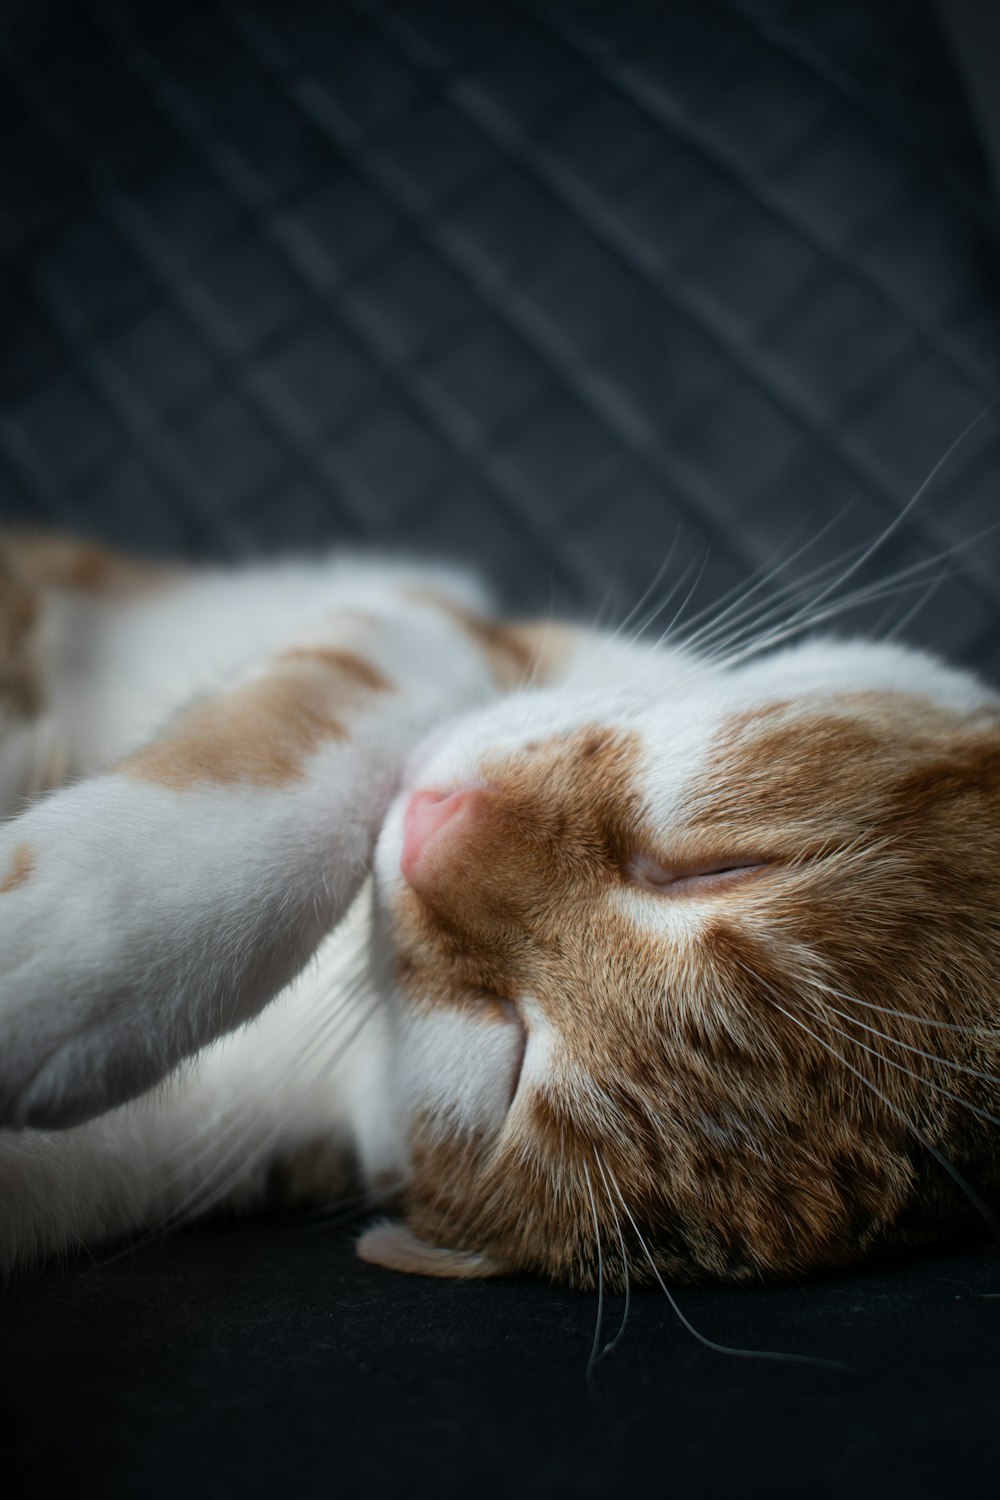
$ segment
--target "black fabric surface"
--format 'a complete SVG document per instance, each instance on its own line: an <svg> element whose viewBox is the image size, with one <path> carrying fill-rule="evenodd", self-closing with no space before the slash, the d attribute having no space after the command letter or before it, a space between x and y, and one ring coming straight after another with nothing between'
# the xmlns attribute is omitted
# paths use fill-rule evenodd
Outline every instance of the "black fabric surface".
<svg viewBox="0 0 1000 1500"><path fill-rule="evenodd" d="M549 0L443 0L194 4L178 0L7 0L0 26L0 517L56 524L147 549L234 557L347 542L452 555L477 563L513 603L620 618L653 581L681 623L787 558L759 599L881 534L977 417L912 511L840 593L896 577L905 588L860 605L844 626L895 629L1000 677L1000 512L998 218L969 112L933 11L923 4L813 0ZM636 1296L623 1338L586 1382L596 1299L534 1285L443 1285L395 1277L354 1261L349 1226L295 1224L200 1228L118 1258L26 1278L0 1302L0 1416L4 1491L103 1495L611 1493L636 1485L683 1494L994 1494L1000 1277L993 1252L980 1248L800 1288L678 1293L684 1315L717 1342L847 1361L849 1371L725 1355L698 1344L660 1293Z"/></svg>

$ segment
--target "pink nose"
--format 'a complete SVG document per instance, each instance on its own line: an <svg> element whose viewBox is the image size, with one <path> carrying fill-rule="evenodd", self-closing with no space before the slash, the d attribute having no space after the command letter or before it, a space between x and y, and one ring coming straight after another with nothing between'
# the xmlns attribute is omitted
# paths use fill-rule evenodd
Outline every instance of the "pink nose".
<svg viewBox="0 0 1000 1500"><path fill-rule="evenodd" d="M471 787L450 792L431 789L419 790L411 796L404 818L403 848L400 863L401 871L409 883L418 889L428 875L437 855L458 836L465 834L473 827L479 810L491 797L486 789Z"/></svg>

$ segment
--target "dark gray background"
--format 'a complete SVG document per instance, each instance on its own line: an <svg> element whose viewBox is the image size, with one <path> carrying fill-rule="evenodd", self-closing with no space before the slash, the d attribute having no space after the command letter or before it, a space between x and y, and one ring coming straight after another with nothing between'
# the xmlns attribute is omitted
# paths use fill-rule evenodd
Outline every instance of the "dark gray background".
<svg viewBox="0 0 1000 1500"><path fill-rule="evenodd" d="M698 576L685 618L833 525L787 573L790 579L883 530L1000 387L996 216L964 101L932 14L921 4L708 0L697 3L315 3L206 5L25 0L0 17L0 248L5 254L0 379L0 504L3 512L96 532L132 546L232 556L357 541L467 556L487 569L513 603L624 612L671 554L663 584L681 605ZM961 577L943 583L914 632L996 671L999 540L973 541L999 517L1000 412L988 414L878 560L871 581L944 554Z"/></svg>
<svg viewBox="0 0 1000 1500"><path fill-rule="evenodd" d="M913 589L850 615L847 626L896 628L1000 676L998 488L1000 360L997 216L964 95L933 13L925 4L816 0L602 0L192 4L182 0L6 0L0 22L0 516L88 531L133 547L227 557L357 543L462 556L482 566L513 604L621 616L664 567L655 595L685 621L788 556L788 582L884 532L968 424L983 418L846 593L916 567ZM683 1309L718 1341L850 1360L852 1374L724 1356L697 1346L659 1294L637 1297L625 1338L585 1385L595 1299L534 1286L448 1286L393 1277L353 1261L348 1230L300 1224L188 1233L110 1263L28 1278L0 1306L3 1480L23 1471L20 1494L189 1495L372 1493L602 1494L640 1486L686 1494L986 1494L998 1422L996 1260L983 1249L796 1289L681 1294Z"/></svg>

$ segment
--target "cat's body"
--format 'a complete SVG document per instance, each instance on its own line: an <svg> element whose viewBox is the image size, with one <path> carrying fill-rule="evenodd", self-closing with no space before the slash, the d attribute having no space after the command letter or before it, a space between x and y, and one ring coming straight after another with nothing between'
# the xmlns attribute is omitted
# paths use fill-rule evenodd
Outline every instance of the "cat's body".
<svg viewBox="0 0 1000 1500"><path fill-rule="evenodd" d="M0 555L0 829L0 1114L0 1266L176 1221L219 1202L336 1201L354 1179L407 1220L368 1232L362 1252L388 1265L458 1276L522 1270L589 1282L603 1259L608 1276L797 1274L948 1232L967 1217L966 1177L987 1198L1000 1186L1000 835L1000 700L967 675L897 647L819 642L733 665L579 629L497 624L473 584L446 572L335 560L226 571L145 568L75 544L13 538Z"/></svg>

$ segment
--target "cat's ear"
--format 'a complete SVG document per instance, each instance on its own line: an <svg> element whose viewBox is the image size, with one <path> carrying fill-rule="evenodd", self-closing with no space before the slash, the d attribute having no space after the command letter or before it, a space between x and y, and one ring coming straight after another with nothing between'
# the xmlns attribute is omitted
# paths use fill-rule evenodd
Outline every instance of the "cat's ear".
<svg viewBox="0 0 1000 1500"><path fill-rule="evenodd" d="M406 1273L456 1279L481 1279L505 1274L505 1267L484 1254L450 1249L431 1245L421 1240L401 1221L383 1220L367 1230L358 1241L357 1253L363 1260L384 1268Z"/></svg>

